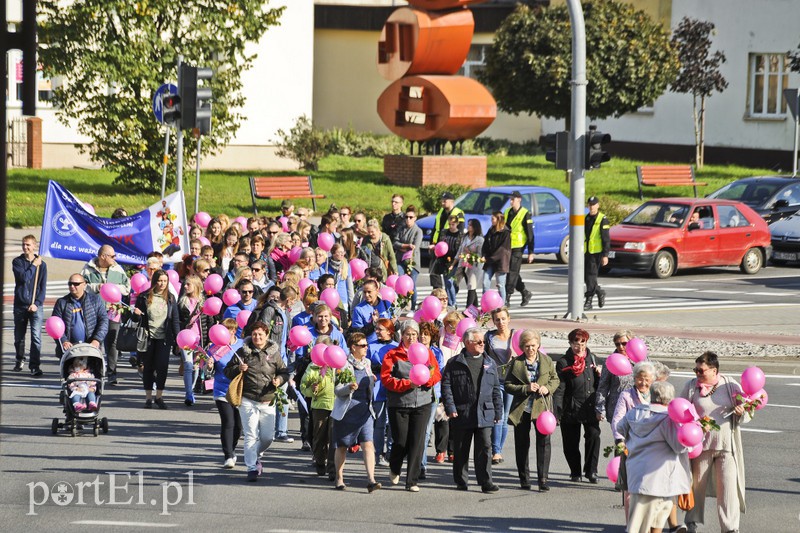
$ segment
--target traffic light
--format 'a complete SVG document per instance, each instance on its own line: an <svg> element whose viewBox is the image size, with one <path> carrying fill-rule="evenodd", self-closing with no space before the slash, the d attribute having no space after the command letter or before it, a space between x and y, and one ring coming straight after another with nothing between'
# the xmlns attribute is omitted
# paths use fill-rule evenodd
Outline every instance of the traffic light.
<svg viewBox="0 0 800 533"><path fill-rule="evenodd" d="M180 120L181 113L180 106L180 99L178 95L174 94L166 94L162 96L162 114L164 123L170 125L177 124Z"/></svg>
<svg viewBox="0 0 800 533"><path fill-rule="evenodd" d="M604 150L603 146L611 142L611 138L610 134L605 134L597 130L597 126L591 125L586 135L585 142L585 169L591 169L600 168L601 163L610 161L611 157L609 153Z"/></svg>
<svg viewBox="0 0 800 533"><path fill-rule="evenodd" d="M555 163L557 169L564 170L568 170L570 158L569 137L569 132L564 131L554 134L548 134L540 137L539 143L546 151L545 156L547 161Z"/></svg>
<svg viewBox="0 0 800 533"><path fill-rule="evenodd" d="M208 86L213 75L211 68L193 66L185 64L181 64L179 80L179 96L181 105L180 124L180 129L191 129L198 128L201 134L211 133L211 103L212 93L210 87L206 86L200 87L199 82L206 80Z"/></svg>

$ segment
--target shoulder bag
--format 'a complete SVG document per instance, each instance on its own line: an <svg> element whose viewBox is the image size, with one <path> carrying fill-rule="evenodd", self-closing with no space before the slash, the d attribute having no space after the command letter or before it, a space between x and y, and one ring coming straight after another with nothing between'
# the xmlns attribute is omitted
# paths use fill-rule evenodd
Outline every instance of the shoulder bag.
<svg viewBox="0 0 800 533"><path fill-rule="evenodd" d="M116 344L117 349L122 352L146 352L149 347L149 334L143 320L132 313L128 320L121 326L117 337Z"/></svg>
<svg viewBox="0 0 800 533"><path fill-rule="evenodd" d="M226 399L229 404L234 407L238 407L241 405L243 390L243 372L240 371L238 375L231 379L226 395ZM240 365L242 364L242 360L236 355Z"/></svg>

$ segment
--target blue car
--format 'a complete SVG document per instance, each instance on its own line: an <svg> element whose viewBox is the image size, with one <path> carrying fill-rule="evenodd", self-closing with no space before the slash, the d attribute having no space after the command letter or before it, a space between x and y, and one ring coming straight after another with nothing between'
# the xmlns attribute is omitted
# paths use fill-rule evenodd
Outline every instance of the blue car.
<svg viewBox="0 0 800 533"><path fill-rule="evenodd" d="M535 254L554 253L559 262L567 264L569 252L569 199L559 190L538 186L500 186L474 189L456 199L455 206L464 211L466 220L476 219L480 222L484 236L491 226L491 213L495 211L504 212L510 205L510 195L516 189L522 194L522 206L531 211L534 227ZM418 219L418 225L423 231L422 256L427 258L434 229L435 215Z"/></svg>

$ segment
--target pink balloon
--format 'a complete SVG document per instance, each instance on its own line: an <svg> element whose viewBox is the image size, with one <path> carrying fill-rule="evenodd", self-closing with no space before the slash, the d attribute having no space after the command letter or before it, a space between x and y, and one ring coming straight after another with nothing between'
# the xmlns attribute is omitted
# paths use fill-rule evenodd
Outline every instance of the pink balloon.
<svg viewBox="0 0 800 533"><path fill-rule="evenodd" d="M488 313L498 308L502 307L504 303L503 298L497 290L486 290L482 296L481 301L481 308L484 313Z"/></svg>
<svg viewBox="0 0 800 533"><path fill-rule="evenodd" d="M758 367L752 366L743 371L741 378L741 386L746 395L752 395L764 388L765 382L765 373Z"/></svg>
<svg viewBox="0 0 800 533"><path fill-rule="evenodd" d="M645 342L641 339L634 337L629 340L625 348L626 353L629 359L635 363L646 360L648 352Z"/></svg>
<svg viewBox="0 0 800 533"><path fill-rule="evenodd" d="M703 451L703 447L700 443L689 450L688 457L691 459L697 458L702 452Z"/></svg>
<svg viewBox="0 0 800 533"><path fill-rule="evenodd" d="M536 427L539 432L545 435L549 435L553 433L557 425L557 420L553 413L549 411L544 411L537 417L536 422Z"/></svg>
<svg viewBox="0 0 800 533"><path fill-rule="evenodd" d="M702 428L698 422L689 422L679 428L677 434L679 442L687 447L693 447L702 443L704 436Z"/></svg>
<svg viewBox="0 0 800 533"><path fill-rule="evenodd" d="M386 285L385 285L380 288L379 292L381 299L389 302L393 304L397 300L397 295L396 291L392 288Z"/></svg>
<svg viewBox="0 0 800 533"><path fill-rule="evenodd" d="M695 419L692 412L693 405L688 399L677 397L670 401L668 408L668 412L670 419L679 424L683 424L691 422Z"/></svg>
<svg viewBox="0 0 800 533"><path fill-rule="evenodd" d="M422 309L418 309L414 314L413 319L415 322L420 323L426 321L424 314Z"/></svg>
<svg viewBox="0 0 800 533"><path fill-rule="evenodd" d="M333 235L329 233L320 233L317 237L317 242L318 246L327 252L329 252L335 243L335 239Z"/></svg>
<svg viewBox="0 0 800 533"><path fill-rule="evenodd" d="M521 355L523 352L522 348L520 345L520 338L523 330L519 329L513 332L511 345L512 349L516 355Z"/></svg>
<svg viewBox="0 0 800 533"><path fill-rule="evenodd" d="M398 295L403 296L408 296L414 289L414 282L412 278L408 275L399 276L395 283L394 288Z"/></svg>
<svg viewBox="0 0 800 533"><path fill-rule="evenodd" d="M763 389L750 396L752 400L760 400L760 403L756 406L756 410L760 410L764 408L768 404L769 398L767 392Z"/></svg>
<svg viewBox="0 0 800 533"><path fill-rule="evenodd" d="M298 282L298 286L300 291L300 296L302 299L305 295L306 291L309 287L314 285L314 283L311 279L307 278L303 278Z"/></svg>
<svg viewBox="0 0 800 533"><path fill-rule="evenodd" d="M198 333L192 330L185 329L180 331L179 331L176 337L176 342L179 347L184 350L189 350L195 348L200 340Z"/></svg>
<svg viewBox="0 0 800 533"><path fill-rule="evenodd" d="M336 369L344 368L347 362L347 356L344 350L340 346L332 345L325 348L324 357L325 363L330 367Z"/></svg>
<svg viewBox="0 0 800 533"><path fill-rule="evenodd" d="M395 288L396 281L400 278L397 274L392 274L388 276L386 280L385 285L393 289Z"/></svg>
<svg viewBox="0 0 800 533"><path fill-rule="evenodd" d="M113 304L119 303L122 297L121 292L119 288L116 284L112 283L103 283L100 288L100 294L104 301Z"/></svg>
<svg viewBox="0 0 800 533"><path fill-rule="evenodd" d="M203 246L211 246L211 242L210 241L207 237L203 236L202 235L199 239Z"/></svg>
<svg viewBox="0 0 800 533"><path fill-rule="evenodd" d="M230 344L231 338L231 333L228 328L221 324L214 324L209 330L208 335L211 342L218 346L221 346Z"/></svg>
<svg viewBox="0 0 800 533"><path fill-rule="evenodd" d="M290 340L295 346L300 347L306 346L312 342L313 338L307 327L303 325L299 325L291 328L289 335Z"/></svg>
<svg viewBox="0 0 800 533"><path fill-rule="evenodd" d="M223 278L218 274L214 273L209 275L206 279L204 283L204 289L206 293L210 295L219 293L223 287Z"/></svg>
<svg viewBox="0 0 800 533"><path fill-rule="evenodd" d="M45 325L45 329L47 334L53 339L58 341L63 335L65 331L65 325L63 321L60 317L56 316L51 316L46 320Z"/></svg>
<svg viewBox="0 0 800 533"><path fill-rule="evenodd" d="M168 275L169 280L173 285L173 286L177 284L179 287L180 283L180 278L178 272L174 270L171 269L166 271L167 277Z"/></svg>
<svg viewBox="0 0 800 533"><path fill-rule="evenodd" d="M321 292L320 296L320 300L324 302L332 309L336 309L340 301L340 297L338 291L334 288L329 287Z"/></svg>
<svg viewBox="0 0 800 533"><path fill-rule="evenodd" d="M320 367L325 366L326 363L324 358L324 354L328 346L324 344L315 344L311 351L311 357L312 363Z"/></svg>
<svg viewBox="0 0 800 533"><path fill-rule="evenodd" d="M621 354L614 352L606 360L606 366L613 375L620 376L625 376L632 373L632 367L628 358Z"/></svg>
<svg viewBox="0 0 800 533"><path fill-rule="evenodd" d="M220 313L223 303L221 299L217 297L211 297L204 302L202 310L203 313L210 316L214 316Z"/></svg>
<svg viewBox="0 0 800 533"><path fill-rule="evenodd" d="M234 305L241 300L241 296L236 289L227 289L223 294L222 298L225 305L229 307Z"/></svg>
<svg viewBox="0 0 800 533"><path fill-rule="evenodd" d="M461 338L467 330L471 328L477 327L476 323L472 318L466 317L458 322L456 329L456 335Z"/></svg>
<svg viewBox="0 0 800 533"><path fill-rule="evenodd" d="M442 303L436 296L430 295L424 299L422 303L421 308L423 312L423 316L428 320L432 321L436 320L442 311Z"/></svg>
<svg viewBox="0 0 800 533"><path fill-rule="evenodd" d="M146 290L142 287L149 286L149 281L145 275L141 273L135 273L130 280L131 287L134 293L140 294Z"/></svg>
<svg viewBox="0 0 800 533"><path fill-rule="evenodd" d="M295 246L290 250L288 255L289 259L292 264L296 263L297 261L300 257L302 253L302 248L300 247Z"/></svg>
<svg viewBox="0 0 800 533"><path fill-rule="evenodd" d="M408 351L408 358L409 362L413 365L427 364L429 360L429 349L423 344L419 342L414 342L409 346Z"/></svg>
<svg viewBox="0 0 800 533"><path fill-rule="evenodd" d="M212 217L206 212L199 212L195 214L194 220L201 227L205 228L207 227Z"/></svg>
<svg viewBox="0 0 800 533"><path fill-rule="evenodd" d="M409 376L410 380L417 386L422 386L426 384L430 379L430 370L426 364L417 364L412 367Z"/></svg>
<svg viewBox="0 0 800 533"><path fill-rule="evenodd" d="M358 281L364 277L367 266L366 262L358 258L355 258L350 261L350 267L351 275L354 281Z"/></svg>
<svg viewBox="0 0 800 533"><path fill-rule="evenodd" d="M289 227L288 223L289 221L287 217L283 216L281 216L278 220L278 221L281 225L283 231L288 233L289 231Z"/></svg>
<svg viewBox="0 0 800 533"><path fill-rule="evenodd" d="M247 324L252 312L248 310L242 310L237 314L236 319L237 324L240 328L244 328Z"/></svg>
<svg viewBox="0 0 800 533"><path fill-rule="evenodd" d="M621 456L614 456L609 462L606 468L606 473L608 478L612 483L616 483L618 479L621 459Z"/></svg>
<svg viewBox="0 0 800 533"><path fill-rule="evenodd" d="M448 253L449 247L446 241L441 241L435 245L434 250L434 254L438 257L442 257Z"/></svg>
<svg viewBox="0 0 800 533"><path fill-rule="evenodd" d="M234 219L234 222L239 223L243 230L247 231L247 218L243 216L239 216Z"/></svg>

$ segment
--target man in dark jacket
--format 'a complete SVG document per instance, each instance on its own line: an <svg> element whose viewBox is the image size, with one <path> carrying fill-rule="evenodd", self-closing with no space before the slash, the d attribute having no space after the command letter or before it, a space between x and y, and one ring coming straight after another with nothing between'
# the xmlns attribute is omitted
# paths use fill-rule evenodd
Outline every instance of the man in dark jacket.
<svg viewBox="0 0 800 533"><path fill-rule="evenodd" d="M398 194L394 194L391 199L392 211L383 216L381 227L383 233L389 236L390 240L394 242L398 230L399 230L405 226L405 215L402 208L403 208L404 197Z"/></svg>
<svg viewBox="0 0 800 533"><path fill-rule="evenodd" d="M16 357L15 373L23 370L25 359L25 336L26 330L30 325L31 337L31 343L29 367L32 375L36 377L43 375L40 369L41 335L43 316L43 308L46 291L47 275L47 266L38 254L38 244L36 238L32 235L28 235L23 238L22 243L23 254L12 260L12 267L15 283L13 307L14 329L14 341Z"/></svg>
<svg viewBox="0 0 800 533"><path fill-rule="evenodd" d="M450 425L455 445L453 468L454 479L458 490L467 490L468 460L472 440L475 440L474 461L476 478L484 493L493 493L498 491L499 487L493 483L491 468L491 439L493 425L503 417L503 403L498 372L495 363L484 354L484 339L479 328L470 328L464 333L463 340L465 348L456 356L449 360L443 372L442 393L446 412L451 421Z"/></svg>
<svg viewBox="0 0 800 533"><path fill-rule="evenodd" d="M103 342L108 330L108 318L104 301L96 294L86 290L86 280L81 274L75 273L70 276L68 283L69 294L58 299L54 306L52 315L61 318L65 325L65 330L56 347L57 353L59 357L74 344L85 342L92 344L95 348L99 348Z"/></svg>

